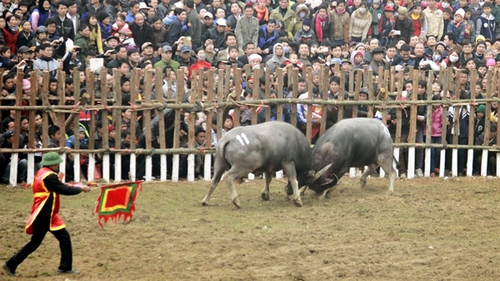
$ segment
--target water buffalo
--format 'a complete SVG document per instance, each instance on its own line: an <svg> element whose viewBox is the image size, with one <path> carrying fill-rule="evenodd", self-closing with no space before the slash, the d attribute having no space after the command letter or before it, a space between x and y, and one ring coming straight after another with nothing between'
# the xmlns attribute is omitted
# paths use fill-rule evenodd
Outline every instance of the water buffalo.
<svg viewBox="0 0 500 281"><path fill-rule="evenodd" d="M336 185L339 179L348 171L350 167L359 167L368 166L368 169L361 176L361 186L364 187L368 176L372 174L379 165L390 177L389 193L394 192L394 181L396 177L396 172L392 165L393 161L393 143L389 132L382 122L376 119L358 118L341 120L325 132L317 141L312 151L313 165L316 171L321 169L322 173L314 182L309 185L309 188L319 193L327 192ZM288 188L287 193L290 192Z"/></svg>
<svg viewBox="0 0 500 281"><path fill-rule="evenodd" d="M298 129L287 123L276 121L255 125L235 128L224 135L217 144L215 157L214 174L209 191L201 203L208 206L211 195L215 189L224 173L225 179L230 191L233 204L239 208L240 202L234 186L234 182L243 178L253 172L263 172L265 176L265 187L261 194L262 199L269 200L269 187L272 177L272 172L282 170L286 173L291 189L292 200L296 206L303 206L299 192L299 187L306 185L316 176L311 169L312 165L311 148L306 138Z"/></svg>

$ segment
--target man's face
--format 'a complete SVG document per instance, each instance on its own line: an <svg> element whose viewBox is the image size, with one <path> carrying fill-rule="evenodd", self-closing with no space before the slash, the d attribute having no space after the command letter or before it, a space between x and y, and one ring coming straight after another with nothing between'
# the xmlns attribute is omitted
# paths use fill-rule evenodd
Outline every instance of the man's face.
<svg viewBox="0 0 500 281"><path fill-rule="evenodd" d="M428 7L433 8L434 10L436 2L435 0L434 0L428 0Z"/></svg>
<svg viewBox="0 0 500 281"><path fill-rule="evenodd" d="M384 54L382 53L377 53L373 55L373 57L374 61L379 62L381 62L383 58Z"/></svg>
<svg viewBox="0 0 500 281"><path fill-rule="evenodd" d="M129 59L129 61L133 63L137 63L139 62L141 58L140 59L140 54L137 52L130 54Z"/></svg>
<svg viewBox="0 0 500 281"><path fill-rule="evenodd" d="M279 3L280 8L284 10L286 10L287 9L289 4L287 0L280 0Z"/></svg>
<svg viewBox="0 0 500 281"><path fill-rule="evenodd" d="M232 59L236 59L238 56L238 51L235 49L231 49L229 53L229 57Z"/></svg>
<svg viewBox="0 0 500 281"><path fill-rule="evenodd" d="M144 24L144 16L141 14L136 14L134 21L138 26L143 26Z"/></svg>
<svg viewBox="0 0 500 281"><path fill-rule="evenodd" d="M220 8L218 9L217 9L215 17L218 18L225 18L225 10L221 8Z"/></svg>
<svg viewBox="0 0 500 281"><path fill-rule="evenodd" d="M63 5L59 5L59 9L58 7L57 12L60 17L64 17L66 14L68 9L67 6Z"/></svg>
<svg viewBox="0 0 500 281"><path fill-rule="evenodd" d="M134 15L138 13L140 11L139 4L135 5L131 7L130 6L130 11L132 15Z"/></svg>
<svg viewBox="0 0 500 281"><path fill-rule="evenodd" d="M74 15L77 13L77 7L78 9L76 2L75 4L68 7L68 13L73 16Z"/></svg>
<svg viewBox="0 0 500 281"><path fill-rule="evenodd" d="M181 55L182 56L184 60L188 60L191 56L191 52L185 52L181 53Z"/></svg>
<svg viewBox="0 0 500 281"><path fill-rule="evenodd" d="M232 5L231 3L231 13L236 15L240 13L241 9L237 3L233 3Z"/></svg>
<svg viewBox="0 0 500 281"><path fill-rule="evenodd" d="M268 34L269 34L274 32L276 28L276 25L273 23L269 23L267 24L267 28Z"/></svg>
<svg viewBox="0 0 500 281"><path fill-rule="evenodd" d="M276 46L275 50L275 54L278 56L282 56L283 54L283 47L279 46Z"/></svg>
<svg viewBox="0 0 500 281"><path fill-rule="evenodd" d="M307 45L305 44L301 44L299 48L299 51L300 55L305 56L309 55L309 50Z"/></svg>
<svg viewBox="0 0 500 281"><path fill-rule="evenodd" d="M424 47L422 43L418 43L415 47L414 52L417 57L419 57L423 56L423 55L425 51Z"/></svg>
<svg viewBox="0 0 500 281"><path fill-rule="evenodd" d="M400 54L403 59L404 60L408 60L410 57L410 51L401 51Z"/></svg>
<svg viewBox="0 0 500 281"><path fill-rule="evenodd" d="M246 7L244 13L247 18L249 18L253 17L253 9L248 7Z"/></svg>
<svg viewBox="0 0 500 281"><path fill-rule="evenodd" d="M223 25L217 25L219 24L216 25L217 31L218 32L220 33L224 32L225 28L225 26Z"/></svg>
<svg viewBox="0 0 500 281"><path fill-rule="evenodd" d="M52 57L53 53L53 48L51 47L47 47L43 52L43 54L44 56L49 58Z"/></svg>
<svg viewBox="0 0 500 281"><path fill-rule="evenodd" d="M125 47L121 47L117 53L117 58L121 59L125 59L127 56L127 51Z"/></svg>
<svg viewBox="0 0 500 281"><path fill-rule="evenodd" d="M228 47L235 46L236 46L237 42L235 37L233 36L228 36L226 40L226 44Z"/></svg>
<svg viewBox="0 0 500 281"><path fill-rule="evenodd" d="M410 46L415 47L418 42L419 42L419 38L416 36L412 36L410 39Z"/></svg>
<svg viewBox="0 0 500 281"><path fill-rule="evenodd" d="M169 62L170 61L172 57L172 52L170 51L166 51L168 52L164 52L162 55L163 59L167 62Z"/></svg>
<svg viewBox="0 0 500 281"><path fill-rule="evenodd" d="M397 16L400 21L403 21L406 17L406 15L402 14L398 14L398 16Z"/></svg>
<svg viewBox="0 0 500 281"><path fill-rule="evenodd" d="M154 51L152 46L147 46L143 51L144 55L149 56L151 56L152 55Z"/></svg>
<svg viewBox="0 0 500 281"><path fill-rule="evenodd" d="M467 44L463 46L462 50L464 54L468 54L472 53L473 47L472 49L472 44Z"/></svg>
<svg viewBox="0 0 500 281"><path fill-rule="evenodd" d="M464 73L460 73L460 74L459 78L460 82L461 85L465 85L467 83L468 79L468 75Z"/></svg>
<svg viewBox="0 0 500 281"><path fill-rule="evenodd" d="M478 46L477 44L476 51L478 54L484 54L485 50L486 50L484 45L483 44L479 44Z"/></svg>
<svg viewBox="0 0 500 281"><path fill-rule="evenodd" d="M375 48L379 47L379 43L378 40L371 40L369 44L370 51L371 50L373 51Z"/></svg>
<svg viewBox="0 0 500 281"><path fill-rule="evenodd" d="M334 81L335 82L331 82L330 85L330 91L333 93L337 93L339 90L339 85Z"/></svg>
<svg viewBox="0 0 500 281"><path fill-rule="evenodd" d="M254 44L248 44L245 51L246 55L248 56L254 53L255 53L255 48Z"/></svg>

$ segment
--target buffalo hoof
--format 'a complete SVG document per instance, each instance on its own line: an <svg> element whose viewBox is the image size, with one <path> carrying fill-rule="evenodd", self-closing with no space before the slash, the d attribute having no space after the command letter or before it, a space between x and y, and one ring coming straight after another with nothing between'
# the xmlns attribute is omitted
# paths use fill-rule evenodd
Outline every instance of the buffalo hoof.
<svg viewBox="0 0 500 281"><path fill-rule="evenodd" d="M363 180L362 178L360 181L361 188L365 188L366 186L367 180L365 179Z"/></svg>
<svg viewBox="0 0 500 281"><path fill-rule="evenodd" d="M305 195L308 188L307 186L303 186L303 187L299 189L299 192L300 196L304 196Z"/></svg>
<svg viewBox="0 0 500 281"><path fill-rule="evenodd" d="M235 206L239 209L241 208L240 206L240 202L238 197L234 199L232 200L234 201L232 201Z"/></svg>
<svg viewBox="0 0 500 281"><path fill-rule="evenodd" d="M303 207L303 205L300 197L293 199L293 202L296 207Z"/></svg>
<svg viewBox="0 0 500 281"><path fill-rule="evenodd" d="M263 193L262 192L261 197L262 199L266 201L269 201L270 199L269 194Z"/></svg>

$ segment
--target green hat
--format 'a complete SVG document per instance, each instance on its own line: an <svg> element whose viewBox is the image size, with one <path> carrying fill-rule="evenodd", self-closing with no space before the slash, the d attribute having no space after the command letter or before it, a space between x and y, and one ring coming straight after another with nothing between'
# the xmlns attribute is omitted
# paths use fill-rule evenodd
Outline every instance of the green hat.
<svg viewBox="0 0 500 281"><path fill-rule="evenodd" d="M43 156L41 163L40 161L41 166L49 166L59 164L63 162L63 160L59 155L57 152L50 152L44 155Z"/></svg>
<svg viewBox="0 0 500 281"><path fill-rule="evenodd" d="M486 111L486 106L483 104L481 104L481 106L480 104L476 110L476 113L479 112L485 113Z"/></svg>

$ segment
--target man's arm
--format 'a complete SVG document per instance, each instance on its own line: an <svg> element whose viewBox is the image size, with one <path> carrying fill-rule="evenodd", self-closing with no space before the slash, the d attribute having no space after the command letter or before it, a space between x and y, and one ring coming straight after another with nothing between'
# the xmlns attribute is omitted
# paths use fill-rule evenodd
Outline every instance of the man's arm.
<svg viewBox="0 0 500 281"><path fill-rule="evenodd" d="M53 173L55 174L51 174L44 178L43 182L48 190L54 192L64 195L75 195L80 193L86 190L83 188L77 187L71 187L66 185L59 180L57 174ZM88 189L90 188L86 186L85 188Z"/></svg>

